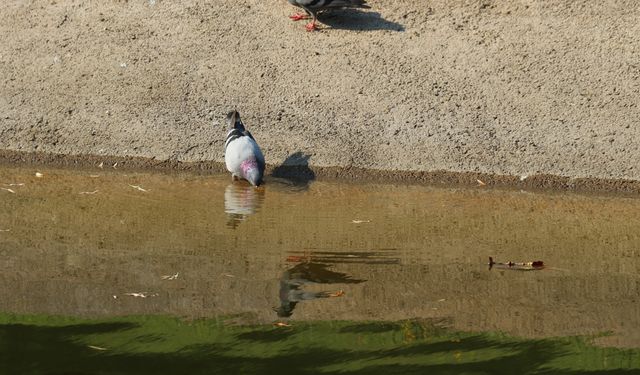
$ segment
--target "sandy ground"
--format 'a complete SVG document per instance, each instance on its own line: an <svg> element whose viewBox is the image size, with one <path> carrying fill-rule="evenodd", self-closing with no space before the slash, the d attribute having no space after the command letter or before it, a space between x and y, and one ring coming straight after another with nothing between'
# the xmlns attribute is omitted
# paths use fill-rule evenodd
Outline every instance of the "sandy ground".
<svg viewBox="0 0 640 375"><path fill-rule="evenodd" d="M302 23L289 21L288 16L296 10L283 0L169 0L53 1L7 0L0 2L0 149L42 153L152 158L157 161L214 162L223 161L224 113L236 107L262 146L269 164L308 163L313 167L341 167L387 171L466 172L516 176L539 174L570 177L640 180L639 96L640 92L640 9L635 1L460 1L370 0L371 11L338 11L322 16L323 31L307 34Z"/></svg>

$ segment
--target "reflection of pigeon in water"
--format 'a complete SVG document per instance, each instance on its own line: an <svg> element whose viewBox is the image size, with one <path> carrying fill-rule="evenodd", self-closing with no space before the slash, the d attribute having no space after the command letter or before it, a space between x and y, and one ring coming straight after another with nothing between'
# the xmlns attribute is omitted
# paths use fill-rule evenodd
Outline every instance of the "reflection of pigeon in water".
<svg viewBox="0 0 640 375"><path fill-rule="evenodd" d="M250 185L244 184L230 183L225 190L224 197L225 212L226 212L228 218L227 225L231 228L235 229L241 221L245 220L247 216L254 214L260 207L264 199L264 189L255 189Z"/></svg>
<svg viewBox="0 0 640 375"><path fill-rule="evenodd" d="M265 160L260 148L251 134L244 126L240 118L240 114L235 110L228 113L226 120L230 129L227 135L225 146L225 161L227 168L232 174L232 178L241 178L245 179L255 186L259 186L262 182L265 166Z"/></svg>
<svg viewBox="0 0 640 375"><path fill-rule="evenodd" d="M328 265L317 263L300 263L284 272L280 280L280 291L279 289L280 306L274 309L279 317L289 317L293 314L296 304L301 301L332 297L338 297L343 295L344 291L328 292L307 292L301 289L305 285L317 283L327 284L334 283L362 283L364 280L353 279L346 274L329 270L327 269Z"/></svg>
<svg viewBox="0 0 640 375"><path fill-rule="evenodd" d="M312 18L312 21L306 25L307 32L317 30L316 21L317 23L317 15L318 11L334 8L371 8L366 4L366 0L288 0L290 4L302 8L306 13L306 15L297 13L289 17L295 21Z"/></svg>

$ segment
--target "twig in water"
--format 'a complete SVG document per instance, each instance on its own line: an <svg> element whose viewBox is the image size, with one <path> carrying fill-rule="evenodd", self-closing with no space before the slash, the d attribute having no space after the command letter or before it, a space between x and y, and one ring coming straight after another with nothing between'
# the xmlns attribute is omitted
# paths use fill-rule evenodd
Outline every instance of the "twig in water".
<svg viewBox="0 0 640 375"><path fill-rule="evenodd" d="M148 192L149 191L137 185L128 185L131 187L140 191L144 192Z"/></svg>
<svg viewBox="0 0 640 375"><path fill-rule="evenodd" d="M498 262L494 262L492 257L489 257L489 267L490 271L493 267L504 269L521 270L540 270L544 268L544 264L543 261L523 262L511 262L504 263Z"/></svg>
<svg viewBox="0 0 640 375"><path fill-rule="evenodd" d="M88 349L89 348L96 350L103 351L109 350L105 348L92 345L88 345Z"/></svg>
<svg viewBox="0 0 640 375"><path fill-rule="evenodd" d="M133 292L131 293L125 293L125 295L142 298L153 297L158 296L158 294L157 293L141 292Z"/></svg>
<svg viewBox="0 0 640 375"><path fill-rule="evenodd" d="M97 190L93 191L89 191L91 192L87 191L81 192L78 194L86 194L90 195L95 194L99 191Z"/></svg>
<svg viewBox="0 0 640 375"><path fill-rule="evenodd" d="M179 274L179 272L178 272L173 275L166 275L162 276L162 279L165 280L176 280L178 278Z"/></svg>

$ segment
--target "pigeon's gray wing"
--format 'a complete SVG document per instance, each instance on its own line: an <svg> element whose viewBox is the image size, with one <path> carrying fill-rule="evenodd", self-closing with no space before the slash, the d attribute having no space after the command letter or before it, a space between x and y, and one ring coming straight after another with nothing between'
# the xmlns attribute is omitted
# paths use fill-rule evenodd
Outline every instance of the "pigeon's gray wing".
<svg viewBox="0 0 640 375"><path fill-rule="evenodd" d="M255 141L254 137L251 134L248 130L245 130L241 133L244 135L249 137L253 140Z"/></svg>
<svg viewBox="0 0 640 375"><path fill-rule="evenodd" d="M264 170L266 166L265 160L263 155L257 143L254 138L248 130L243 131L244 136L250 137L255 143L257 148L256 156L256 160L259 165L260 169L260 170Z"/></svg>

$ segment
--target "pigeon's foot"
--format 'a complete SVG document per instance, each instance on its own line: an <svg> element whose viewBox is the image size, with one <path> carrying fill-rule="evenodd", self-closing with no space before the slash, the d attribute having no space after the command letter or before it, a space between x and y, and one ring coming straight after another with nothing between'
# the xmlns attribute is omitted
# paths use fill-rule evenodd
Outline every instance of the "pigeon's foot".
<svg viewBox="0 0 640 375"><path fill-rule="evenodd" d="M304 14L297 13L288 17L294 21L304 20L305 19L309 19L310 17L308 15Z"/></svg>
<svg viewBox="0 0 640 375"><path fill-rule="evenodd" d="M308 32L311 32L319 30L316 23L314 22L309 22L305 27Z"/></svg>

